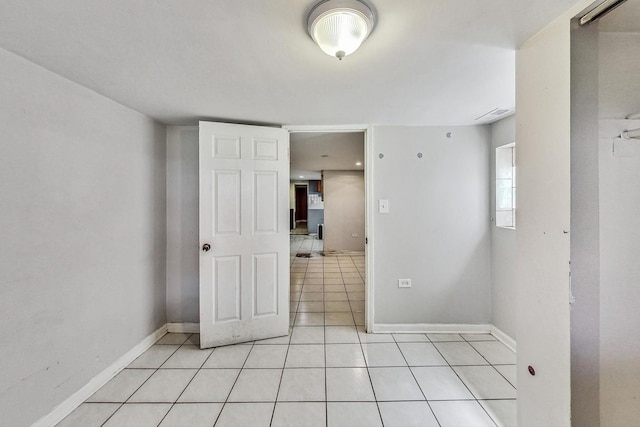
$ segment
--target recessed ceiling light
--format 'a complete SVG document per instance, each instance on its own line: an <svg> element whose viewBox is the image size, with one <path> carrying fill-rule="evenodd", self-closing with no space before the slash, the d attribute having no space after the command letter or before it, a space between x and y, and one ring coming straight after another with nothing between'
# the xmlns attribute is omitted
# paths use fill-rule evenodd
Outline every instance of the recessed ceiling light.
<svg viewBox="0 0 640 427"><path fill-rule="evenodd" d="M304 178L304 176L299 176L299 178Z"/></svg>
<svg viewBox="0 0 640 427"><path fill-rule="evenodd" d="M375 17L373 11L360 0L324 0L317 4L311 11L308 17L308 32L312 38L326 54L341 59L357 50L365 39L369 36L375 26Z"/></svg>
<svg viewBox="0 0 640 427"><path fill-rule="evenodd" d="M362 166L362 163L360 162L356 162L356 166Z"/></svg>

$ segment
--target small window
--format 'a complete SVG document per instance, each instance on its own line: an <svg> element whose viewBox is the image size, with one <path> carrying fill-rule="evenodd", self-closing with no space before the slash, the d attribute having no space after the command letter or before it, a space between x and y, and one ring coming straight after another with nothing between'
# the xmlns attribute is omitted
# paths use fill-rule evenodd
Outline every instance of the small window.
<svg viewBox="0 0 640 427"><path fill-rule="evenodd" d="M516 164L515 159L516 151L515 142L496 148L496 226L506 228L515 228L516 190Z"/></svg>

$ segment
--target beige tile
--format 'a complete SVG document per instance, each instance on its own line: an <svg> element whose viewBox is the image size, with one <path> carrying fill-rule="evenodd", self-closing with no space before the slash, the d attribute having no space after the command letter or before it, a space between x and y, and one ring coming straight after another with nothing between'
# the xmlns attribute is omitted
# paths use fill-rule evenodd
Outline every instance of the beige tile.
<svg viewBox="0 0 640 427"><path fill-rule="evenodd" d="M324 303L324 308L325 312L351 312L351 307L348 301L328 301Z"/></svg>
<svg viewBox="0 0 640 427"><path fill-rule="evenodd" d="M298 306L298 311L301 312L323 312L324 310L324 302L322 301L303 301L305 302L300 302Z"/></svg>
<svg viewBox="0 0 640 427"><path fill-rule="evenodd" d="M348 301L348 297L346 292L333 292L329 293L325 293L324 296L324 300L327 301Z"/></svg>
<svg viewBox="0 0 640 427"><path fill-rule="evenodd" d="M350 305L351 309L354 313L360 312L364 312L365 310L365 302L363 301L350 301Z"/></svg>
<svg viewBox="0 0 640 427"><path fill-rule="evenodd" d="M303 292L300 297L300 301L302 302L315 301L323 301L323 293L321 292Z"/></svg>
<svg viewBox="0 0 640 427"><path fill-rule="evenodd" d="M297 326L319 326L324 325L324 313L298 313L296 317L295 324Z"/></svg>
<svg viewBox="0 0 640 427"><path fill-rule="evenodd" d="M353 325L355 324L353 316L350 311L346 313L336 312L325 312L325 325L331 326L346 325Z"/></svg>
<svg viewBox="0 0 640 427"><path fill-rule="evenodd" d="M365 296L364 292L347 292L349 300L352 301L363 301L365 300Z"/></svg>

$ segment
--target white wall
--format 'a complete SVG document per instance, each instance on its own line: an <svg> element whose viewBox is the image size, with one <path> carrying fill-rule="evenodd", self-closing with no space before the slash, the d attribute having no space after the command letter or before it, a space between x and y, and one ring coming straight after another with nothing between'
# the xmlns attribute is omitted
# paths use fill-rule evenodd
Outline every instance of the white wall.
<svg viewBox="0 0 640 427"><path fill-rule="evenodd" d="M490 161L490 214L492 218L491 227L491 295L492 319L491 323L508 335L512 339L516 340L517 298L516 269L516 230L496 227L495 222L495 200L496 196L495 175L495 149L500 146L511 143L515 141L515 116L511 116L490 125L491 140Z"/></svg>
<svg viewBox="0 0 640 427"><path fill-rule="evenodd" d="M375 324L432 323L489 323L491 316L489 186L489 129L485 126L449 127L398 127L376 126L374 130L373 156L373 189L374 227L369 237L374 239ZM376 213L379 199L389 199L390 214ZM396 282L400 278L412 279L412 289L399 289ZM452 137L447 139L447 132L452 132Z"/></svg>
<svg viewBox="0 0 640 427"><path fill-rule="evenodd" d="M0 141L0 337L0 424L10 426L28 426L46 414L165 322L165 142L165 127L141 115L0 48L0 127L2 134Z"/></svg>
<svg viewBox="0 0 640 427"><path fill-rule="evenodd" d="M323 180L324 215L324 251L365 251L365 196L364 171L331 171L324 171Z"/></svg>
<svg viewBox="0 0 640 427"><path fill-rule="evenodd" d="M571 32L571 233L571 292L574 299L571 309L571 412L573 425L598 426L600 419L599 370L600 288L599 236L598 127L598 25L580 26L574 21Z"/></svg>
<svg viewBox="0 0 640 427"><path fill-rule="evenodd" d="M626 129L640 128L640 120L600 120L600 194L600 406L601 426L623 426L636 425L640 417L640 342L637 338L637 332L640 327L640 264L638 260L640 250L640 140L623 141L610 139ZM640 88L637 77L640 54L640 33L600 33L600 105L601 117L616 113L620 119L630 113L640 112ZM624 13L626 4L617 11Z"/></svg>
<svg viewBox="0 0 640 427"><path fill-rule="evenodd" d="M547 425L560 426L570 425L570 343L569 320L570 140L570 20L590 2L581 2L577 6L563 14L521 46L516 57L516 126L518 186L517 233L516 247L518 295L517 302L518 317L516 331L518 342L517 368L518 378L518 425L522 427ZM535 368L536 376L529 375L527 368L530 364Z"/></svg>
<svg viewBox="0 0 640 427"><path fill-rule="evenodd" d="M198 126L167 126L167 153L167 261L166 265L167 283L166 293L167 321L178 323L199 323L199 233L198 222L199 178L198 169L199 135Z"/></svg>
<svg viewBox="0 0 640 427"><path fill-rule="evenodd" d="M640 405L638 401L640 390L640 342L637 338L637 332L640 327L640 265L637 258L640 250L640 141L615 141L616 152L612 154L612 141L602 139L600 145L600 412L602 426L623 426L636 425L640 417ZM601 136L613 135L615 131L640 127L640 120L632 121L611 120L601 124Z"/></svg>

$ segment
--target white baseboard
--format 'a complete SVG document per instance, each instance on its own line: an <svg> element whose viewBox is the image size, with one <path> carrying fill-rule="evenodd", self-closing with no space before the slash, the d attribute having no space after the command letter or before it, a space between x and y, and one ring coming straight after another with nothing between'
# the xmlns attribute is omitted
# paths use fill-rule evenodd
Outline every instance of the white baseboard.
<svg viewBox="0 0 640 427"><path fill-rule="evenodd" d="M34 423L31 427L45 427L54 426L67 416L94 393L154 344L158 340L168 332L173 333L199 333L199 323L167 323L148 336L108 367L93 378L83 387L57 406L48 414ZM492 324L373 324L372 333L490 333L512 350L516 352L516 341Z"/></svg>
<svg viewBox="0 0 640 427"><path fill-rule="evenodd" d="M93 378L83 387L57 406L48 414L34 423L31 427L47 427L54 426L68 415L127 366L148 349L159 339L167 333L167 325L165 324L144 339L134 347L108 367Z"/></svg>
<svg viewBox="0 0 640 427"><path fill-rule="evenodd" d="M427 333L489 333L504 344L513 351L516 352L516 341L494 325L490 324L373 324L372 333L418 333L422 334Z"/></svg>
<svg viewBox="0 0 640 427"><path fill-rule="evenodd" d="M514 352L516 352L516 341L494 325L491 325L491 334L508 347Z"/></svg>
<svg viewBox="0 0 640 427"><path fill-rule="evenodd" d="M373 333L490 333L492 325L488 324L425 324L422 323L418 324L374 324L372 330Z"/></svg>
<svg viewBox="0 0 640 427"><path fill-rule="evenodd" d="M200 331L199 327L199 323L167 323L167 329L169 333L199 333Z"/></svg>

